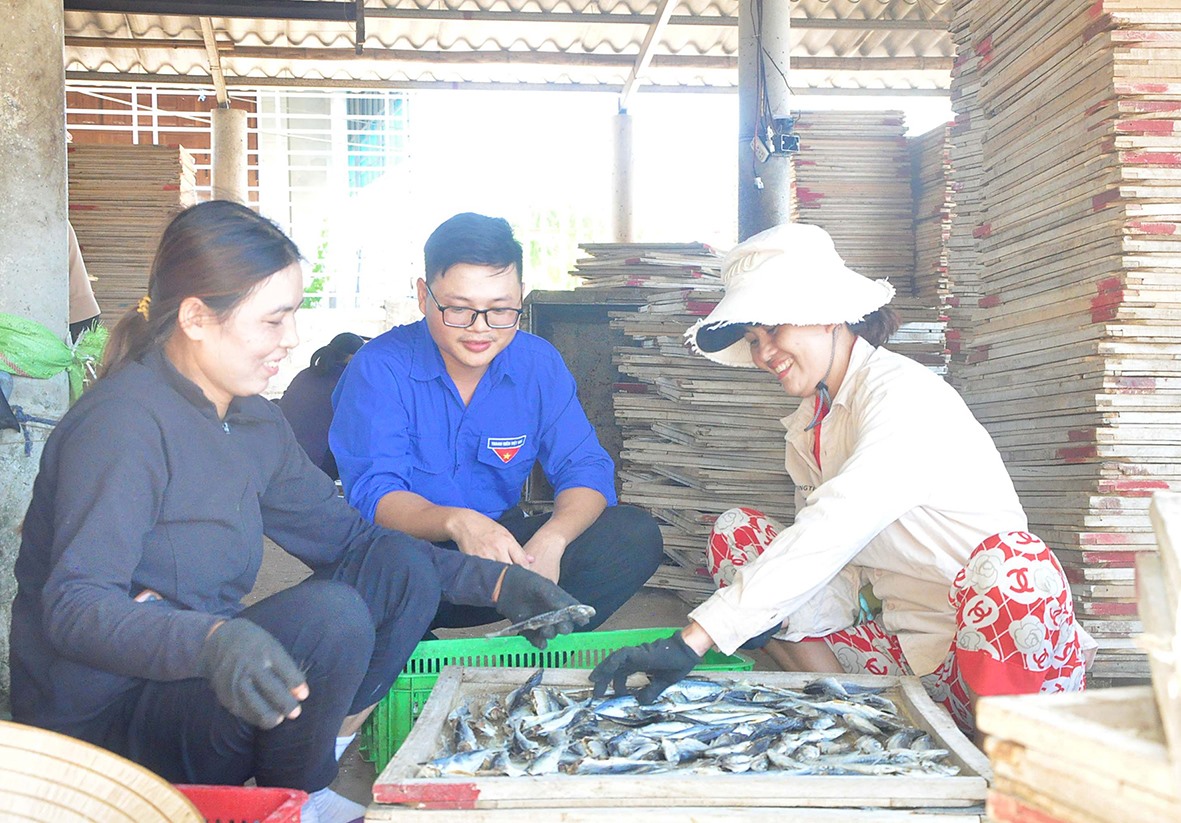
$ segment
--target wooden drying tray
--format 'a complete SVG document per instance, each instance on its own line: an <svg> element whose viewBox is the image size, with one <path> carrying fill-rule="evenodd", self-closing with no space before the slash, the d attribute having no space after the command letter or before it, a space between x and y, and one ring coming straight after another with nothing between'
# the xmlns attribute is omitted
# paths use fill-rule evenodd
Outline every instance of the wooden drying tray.
<svg viewBox="0 0 1181 823"><path fill-rule="evenodd" d="M1110 823L1117 820L1150 823L1181 820L1181 796L1169 760L1150 686L1112 688L1076 693L981 698L977 707L977 724L988 736L985 745L996 773L989 808L997 821L1060 821L1064 823ZM1034 810L1027 816L1014 816L1005 810L1011 806Z"/></svg>
<svg viewBox="0 0 1181 823"><path fill-rule="evenodd" d="M687 769L648 775L557 775L541 777L418 777L419 767L435 757L447 715L468 697L510 692L534 672L530 669L470 669L446 667L412 732L374 784L374 799L381 804L404 804L421 809L550 809L605 810L619 817L621 807L756 807L778 816L783 808L799 811L801 807L904 809L954 808L969 815L983 802L991 772L986 758L958 729L945 711L932 702L917 678L845 675L843 681L884 688L907 720L929 733L962 771L957 776L793 776L780 773L704 774ZM744 681L797 689L817 678L814 674L747 672L709 674L709 680ZM588 688L587 670L546 669L542 684L562 688ZM401 820L400 813L390 812L389 820Z"/></svg>

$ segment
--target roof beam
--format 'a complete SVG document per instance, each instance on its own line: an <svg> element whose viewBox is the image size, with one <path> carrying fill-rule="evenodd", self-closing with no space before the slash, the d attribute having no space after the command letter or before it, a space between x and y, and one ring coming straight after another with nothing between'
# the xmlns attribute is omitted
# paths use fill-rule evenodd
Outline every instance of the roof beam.
<svg viewBox="0 0 1181 823"><path fill-rule="evenodd" d="M620 97L619 106L619 111L627 111L629 99L636 89L641 77L648 67L653 57L653 51L655 44L659 41L678 0L660 0L653 23L648 28L638 54L627 79Z"/></svg>
<svg viewBox="0 0 1181 823"><path fill-rule="evenodd" d="M651 27L657 20L657 15L629 13L551 12L464 10L440 8L417 9L366 7L357 11L363 0L332 2L325 0L262 0L233 2L225 0L70 0L63 0L65 11L96 12L113 12L142 15L161 14L259 19L331 20L363 23L363 19L402 19L424 21L474 21L510 23L567 23L577 25L619 24ZM950 24L948 20L920 18L811 18L794 15L791 19L792 28L803 30L910 31L948 32ZM718 15L671 15L666 24L671 26L737 27L737 17Z"/></svg>
<svg viewBox="0 0 1181 823"><path fill-rule="evenodd" d="M203 40L209 63L211 76L213 80L217 100L219 107L225 108L229 106L228 97L225 81L211 19L207 17L200 17L200 23Z"/></svg>
<svg viewBox="0 0 1181 823"><path fill-rule="evenodd" d="M385 81L244 77L226 77L227 86L247 90L263 88L320 89L324 88L405 90L517 90L607 93L617 94L622 91L622 84L418 81ZM202 78L176 75L150 75L139 72L66 71L67 81L105 86L124 83L181 86L186 88L203 89L209 86ZM947 98L947 88L828 88L796 88L797 97L826 95L855 96L928 97ZM645 85L638 90L643 93L697 94L701 93L732 94L737 92L736 86L693 86Z"/></svg>
<svg viewBox="0 0 1181 823"><path fill-rule="evenodd" d="M812 18L791 16L790 21L791 29L812 30L839 31L853 30L858 31L898 31L947 33L950 29L950 20L914 18L908 19L878 18L874 19L836 18Z"/></svg>
<svg viewBox="0 0 1181 823"><path fill-rule="evenodd" d="M395 8L366 8L365 15L371 19L383 18L428 21L473 21L515 23L567 23L581 25L611 24L649 26L656 22L657 15L632 13L546 12L465 10L438 8L413 9ZM895 19L891 18L866 19L858 18L811 18L793 15L791 22L792 29L825 30L864 30L945 32L949 30L949 21L940 19L912 18ZM668 20L668 26L738 27L737 17L718 15L671 15Z"/></svg>
<svg viewBox="0 0 1181 823"><path fill-rule="evenodd" d="M415 49L392 49L368 47L359 59L352 49L316 47L280 46L246 46L238 44L218 44L218 50L223 58L277 59L291 61L333 62L352 61L400 62L422 64L507 64L593 66L628 66L634 63L636 55L568 52L481 50L457 51ZM205 49L204 41L195 39L135 38L113 38L65 36L66 47L89 48L106 50ZM736 58L725 55L653 55L649 63L659 66L677 66L707 69L729 69L736 66Z"/></svg>
<svg viewBox="0 0 1181 823"><path fill-rule="evenodd" d="M453 51L414 49L389 49L368 47L361 61L390 61L423 64L497 64L599 66L635 66L636 55L569 52L513 51ZM865 71L950 71L953 62L951 57L872 57L850 56L817 57L792 55L792 70ZM218 50L223 59L230 57L333 62L358 60L352 49L316 47L274 46L246 46L234 44L218 44ZM206 48L203 41L194 39L136 38L112 38L65 36L65 46L70 47L118 50ZM652 55L649 64L655 68L670 67L727 70L737 67L737 57L730 55Z"/></svg>
<svg viewBox="0 0 1181 823"><path fill-rule="evenodd" d="M347 2L322 0L63 0L64 11L109 12L140 15L202 16L259 19L323 20L328 21L355 22L356 6L353 0Z"/></svg>

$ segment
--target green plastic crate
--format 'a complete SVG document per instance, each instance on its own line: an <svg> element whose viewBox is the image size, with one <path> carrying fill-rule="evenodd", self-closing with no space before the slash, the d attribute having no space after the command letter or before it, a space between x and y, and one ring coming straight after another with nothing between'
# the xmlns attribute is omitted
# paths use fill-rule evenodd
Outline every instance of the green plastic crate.
<svg viewBox="0 0 1181 823"><path fill-rule="evenodd" d="M405 740L423 708L444 666L459 665L471 668L512 667L531 668L592 668L613 650L670 636L677 628L654 628L578 633L560 636L549 641L545 650L538 650L522 637L454 639L420 642L411 656L403 673L397 678L390 691L376 706L361 732L361 754L380 772ZM727 655L711 650L705 656L697 671L750 671L754 661L742 654Z"/></svg>

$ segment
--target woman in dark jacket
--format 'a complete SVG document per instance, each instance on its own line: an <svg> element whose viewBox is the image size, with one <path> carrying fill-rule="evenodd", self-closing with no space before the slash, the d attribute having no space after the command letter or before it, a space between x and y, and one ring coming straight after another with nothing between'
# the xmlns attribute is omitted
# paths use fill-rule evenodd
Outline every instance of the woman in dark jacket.
<svg viewBox="0 0 1181 823"><path fill-rule="evenodd" d="M334 823L360 818L364 809L327 789L337 773L337 755L390 686L428 626L440 600L494 607L514 621L574 602L558 587L530 570L434 548L430 543L370 525L337 496L333 483L307 459L278 408L259 396L298 340L293 319L302 297L300 258L294 245L276 226L239 204L214 200L181 212L166 229L152 267L148 293L111 334L102 377L64 417L46 443L22 534L11 633L13 719L78 737L139 762L172 782L280 786L309 791L303 821ZM262 560L264 535L314 569L310 579L245 608L240 601L252 589Z"/></svg>

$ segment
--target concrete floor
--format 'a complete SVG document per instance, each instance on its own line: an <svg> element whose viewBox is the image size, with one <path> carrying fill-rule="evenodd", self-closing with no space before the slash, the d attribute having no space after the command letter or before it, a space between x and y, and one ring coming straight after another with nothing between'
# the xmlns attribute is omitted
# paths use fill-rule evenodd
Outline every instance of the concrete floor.
<svg viewBox="0 0 1181 823"><path fill-rule="evenodd" d="M679 627L685 624L690 607L672 592L643 588L603 624L601 630L666 627ZM247 603L300 582L309 572L306 566L267 541L263 564L255 589L247 599ZM372 786L376 776L374 766L361 758L355 741L342 757L340 772L333 786L336 791L366 806L372 802ZM436 633L442 638L477 637L506 624L498 624L467 629L440 630ZM744 652L755 659L755 668L759 670L779 670L762 652Z"/></svg>

